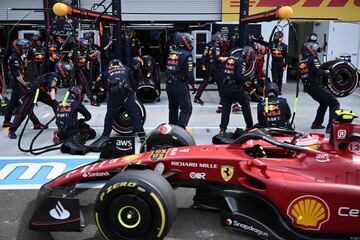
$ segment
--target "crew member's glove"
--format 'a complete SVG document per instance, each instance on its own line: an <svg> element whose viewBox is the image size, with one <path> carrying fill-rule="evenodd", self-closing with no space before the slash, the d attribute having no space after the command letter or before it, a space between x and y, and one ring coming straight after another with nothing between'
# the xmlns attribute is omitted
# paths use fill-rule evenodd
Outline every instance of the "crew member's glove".
<svg viewBox="0 0 360 240"><path fill-rule="evenodd" d="M102 74L99 74L97 78L96 79L97 82L102 81Z"/></svg>
<svg viewBox="0 0 360 240"><path fill-rule="evenodd" d="M110 88L108 88L110 92L114 93L119 92L120 88L118 83L112 84L110 82L109 87Z"/></svg>
<svg viewBox="0 0 360 240"><path fill-rule="evenodd" d="M78 120L78 123L81 124L85 123L87 121L83 118L82 118Z"/></svg>
<svg viewBox="0 0 360 240"><path fill-rule="evenodd" d="M192 90L193 90L192 94L195 94L197 92L197 88L196 84L192 84Z"/></svg>
<svg viewBox="0 0 360 240"><path fill-rule="evenodd" d="M152 74L150 73L148 73L147 76L147 78L151 78Z"/></svg>
<svg viewBox="0 0 360 240"><path fill-rule="evenodd" d="M59 102L55 99L53 100L52 100L51 104L52 108L56 111L59 105Z"/></svg>
<svg viewBox="0 0 360 240"><path fill-rule="evenodd" d="M23 85L25 89L27 95L32 93L33 92L31 86L32 85L28 82L25 82L25 85Z"/></svg>

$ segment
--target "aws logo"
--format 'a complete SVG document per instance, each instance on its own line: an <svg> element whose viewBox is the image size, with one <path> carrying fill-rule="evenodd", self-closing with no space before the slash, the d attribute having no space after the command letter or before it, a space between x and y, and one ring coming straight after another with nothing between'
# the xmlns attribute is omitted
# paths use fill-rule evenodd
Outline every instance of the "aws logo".
<svg viewBox="0 0 360 240"><path fill-rule="evenodd" d="M287 210L287 214L292 220L293 225L307 230L312 230L319 231L322 224L328 221L330 217L330 211L328 206L326 202L322 199L318 197L310 195L305 195L297 198L291 202Z"/></svg>
<svg viewBox="0 0 360 240"><path fill-rule="evenodd" d="M116 143L116 148L122 151L125 151L130 150L134 147L133 146L132 140L117 140Z"/></svg>

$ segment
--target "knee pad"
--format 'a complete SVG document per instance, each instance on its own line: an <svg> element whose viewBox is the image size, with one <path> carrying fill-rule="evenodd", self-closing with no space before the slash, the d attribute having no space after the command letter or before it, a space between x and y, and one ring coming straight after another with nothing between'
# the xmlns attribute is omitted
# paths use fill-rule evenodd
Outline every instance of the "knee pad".
<svg viewBox="0 0 360 240"><path fill-rule="evenodd" d="M82 131L82 134L84 134L84 137L86 141L93 139L96 137L96 131L94 129L90 128L88 129L85 130L87 131Z"/></svg>

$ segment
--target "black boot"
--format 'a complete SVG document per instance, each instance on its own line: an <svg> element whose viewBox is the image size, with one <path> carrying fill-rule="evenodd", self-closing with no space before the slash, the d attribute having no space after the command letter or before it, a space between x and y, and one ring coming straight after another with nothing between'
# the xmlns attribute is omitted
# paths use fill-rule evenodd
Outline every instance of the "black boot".
<svg viewBox="0 0 360 240"><path fill-rule="evenodd" d="M102 150L110 139L110 137L108 136L102 136L95 141L89 146L88 147L89 150L93 152L101 152Z"/></svg>

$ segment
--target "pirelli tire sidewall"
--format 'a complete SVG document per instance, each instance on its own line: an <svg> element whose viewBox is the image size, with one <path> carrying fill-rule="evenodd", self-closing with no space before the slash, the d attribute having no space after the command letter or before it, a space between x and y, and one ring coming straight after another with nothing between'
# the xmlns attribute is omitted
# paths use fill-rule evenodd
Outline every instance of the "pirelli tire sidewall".
<svg viewBox="0 0 360 240"><path fill-rule="evenodd" d="M106 239L111 240L115 239L120 240L144 240L163 239L168 232L175 218L177 212L175 195L171 186L166 179L151 170L128 170L118 174L108 181L98 194L95 204L95 208L94 212L95 222L101 235Z"/></svg>
<svg viewBox="0 0 360 240"><path fill-rule="evenodd" d="M337 60L332 60L334 61L329 61L322 64L321 68L330 71L331 73L330 77L323 78L322 83L325 86L331 91L334 96L339 97L345 97L353 93L358 86L359 82L359 74L353 64L347 61Z"/></svg>
<svg viewBox="0 0 360 240"><path fill-rule="evenodd" d="M116 132L122 135L132 135L134 132L134 127L128 115L125 115L126 111L125 110L121 105L116 111L114 116L113 121L112 129ZM135 102L138 108L140 115L141 120L143 124L145 124L146 118L146 110L144 106L140 101L135 98Z"/></svg>
<svg viewBox="0 0 360 240"><path fill-rule="evenodd" d="M160 93L155 84L154 79L146 78L142 78L137 84L137 88L136 95L137 99L143 103L150 103L155 101L159 98L160 94Z"/></svg>
<svg viewBox="0 0 360 240"><path fill-rule="evenodd" d="M189 132L185 129L176 125L168 124L161 124L156 128L148 134L144 142L140 148L140 152L150 151L151 150L160 148L164 149L165 148L173 147L194 146L196 145L195 141ZM171 130L165 134L161 133L160 128L166 126ZM146 149L145 147L146 144Z"/></svg>

